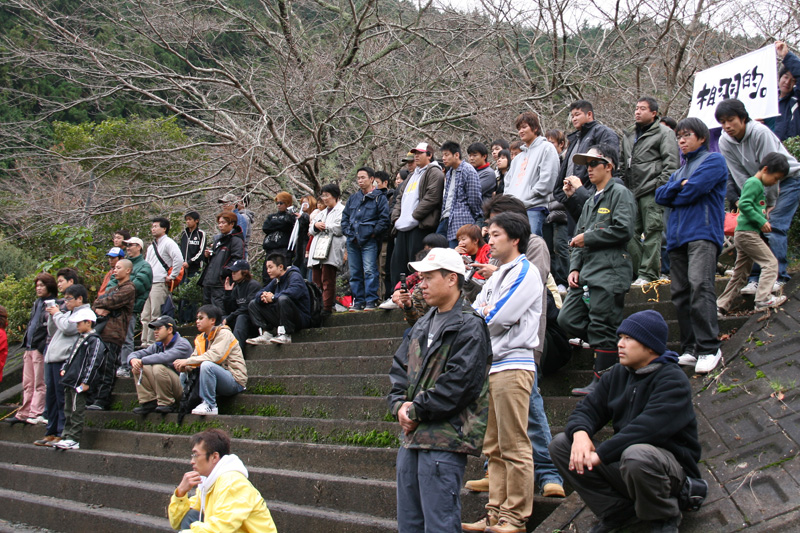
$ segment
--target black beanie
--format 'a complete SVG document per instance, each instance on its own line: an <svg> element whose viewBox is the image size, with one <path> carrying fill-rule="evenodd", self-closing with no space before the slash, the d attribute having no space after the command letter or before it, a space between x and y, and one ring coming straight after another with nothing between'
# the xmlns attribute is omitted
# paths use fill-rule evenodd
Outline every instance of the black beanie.
<svg viewBox="0 0 800 533"><path fill-rule="evenodd" d="M666 345L668 338L668 326L661 314L653 310L646 310L635 313L624 319L617 331L618 335L625 334L636 340L645 346L651 349L658 355L663 355L666 350Z"/></svg>

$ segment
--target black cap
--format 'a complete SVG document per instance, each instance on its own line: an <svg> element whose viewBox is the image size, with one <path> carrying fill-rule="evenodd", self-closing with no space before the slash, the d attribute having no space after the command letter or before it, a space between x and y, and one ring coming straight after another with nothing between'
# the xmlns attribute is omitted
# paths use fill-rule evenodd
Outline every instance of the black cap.
<svg viewBox="0 0 800 533"><path fill-rule="evenodd" d="M245 260L241 259L236 261L229 267L229 271L234 272L245 270L251 270L251 265Z"/></svg>
<svg viewBox="0 0 800 533"><path fill-rule="evenodd" d="M175 328L175 322L173 318L168 316L164 315L149 323L148 327L151 329L156 329L163 326L167 326Z"/></svg>

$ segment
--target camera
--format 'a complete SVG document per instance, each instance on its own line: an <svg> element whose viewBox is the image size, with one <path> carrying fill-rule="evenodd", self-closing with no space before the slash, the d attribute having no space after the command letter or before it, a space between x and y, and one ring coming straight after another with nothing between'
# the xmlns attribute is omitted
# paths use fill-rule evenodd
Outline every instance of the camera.
<svg viewBox="0 0 800 533"><path fill-rule="evenodd" d="M287 213L294 214L298 211L297 210L294 206L291 206L286 209L286 211Z"/></svg>
<svg viewBox="0 0 800 533"><path fill-rule="evenodd" d="M406 279L406 274L401 272L400 277L400 289L407 292L408 291Z"/></svg>

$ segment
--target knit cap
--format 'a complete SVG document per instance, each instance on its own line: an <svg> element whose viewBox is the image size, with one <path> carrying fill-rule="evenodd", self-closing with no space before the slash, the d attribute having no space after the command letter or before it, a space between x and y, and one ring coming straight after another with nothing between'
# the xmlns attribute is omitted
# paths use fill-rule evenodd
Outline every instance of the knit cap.
<svg viewBox="0 0 800 533"><path fill-rule="evenodd" d="M653 310L646 310L635 313L624 319L617 331L617 335L625 334L636 340L645 346L651 349L660 356L666 351L666 345L668 338L668 326L661 314Z"/></svg>

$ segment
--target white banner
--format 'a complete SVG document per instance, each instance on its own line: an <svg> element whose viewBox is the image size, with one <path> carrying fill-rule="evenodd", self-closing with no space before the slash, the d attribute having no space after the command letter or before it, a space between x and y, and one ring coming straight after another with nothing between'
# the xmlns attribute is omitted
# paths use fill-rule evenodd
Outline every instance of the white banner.
<svg viewBox="0 0 800 533"><path fill-rule="evenodd" d="M688 116L699 118L710 128L720 127L714 116L717 105L724 99L736 98L743 102L751 118L755 119L779 116L778 103L779 96L775 46L771 45L702 71L695 75L691 105Z"/></svg>

